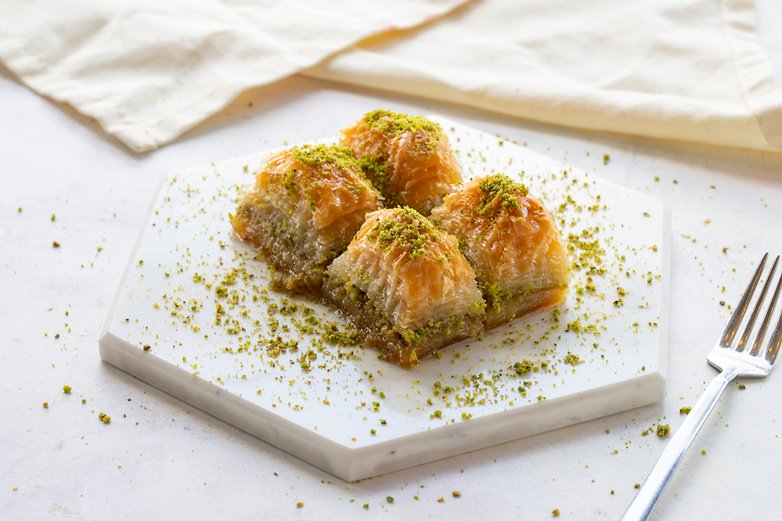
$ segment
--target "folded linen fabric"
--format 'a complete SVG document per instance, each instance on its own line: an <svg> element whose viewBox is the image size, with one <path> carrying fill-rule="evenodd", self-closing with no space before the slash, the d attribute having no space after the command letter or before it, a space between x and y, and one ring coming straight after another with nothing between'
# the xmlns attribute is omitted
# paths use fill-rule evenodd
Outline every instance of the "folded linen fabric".
<svg viewBox="0 0 782 521"><path fill-rule="evenodd" d="M5 0L0 3L0 60L32 89L55 100L69 104L78 111L97 120L101 127L136 151L146 151L166 143L218 111L246 89L267 84L290 75L370 35L383 31L411 27L447 12L466 0L329 0L211 0L192 2L185 0L143 0L108 2L93 0L62 2L58 0Z"/></svg>
<svg viewBox="0 0 782 521"><path fill-rule="evenodd" d="M782 151L782 92L775 82L766 53L756 37L753 0L592 0L585 2L566 0L485 0L472 3L425 27L370 39L305 72L313 76L450 101L502 113L567 126L751 149Z"/></svg>

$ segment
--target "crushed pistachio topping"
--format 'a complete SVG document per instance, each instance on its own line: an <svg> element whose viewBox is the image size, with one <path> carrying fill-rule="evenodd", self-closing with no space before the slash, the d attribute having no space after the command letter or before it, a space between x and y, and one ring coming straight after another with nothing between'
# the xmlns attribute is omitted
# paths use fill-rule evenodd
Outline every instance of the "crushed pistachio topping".
<svg viewBox="0 0 782 521"><path fill-rule="evenodd" d="M495 174L482 179L479 186L483 194L481 203L476 210L479 215L485 215L490 212L496 213L508 208L514 209L519 208L519 198L528 195L528 188L524 185L514 181L502 174Z"/></svg>
<svg viewBox="0 0 782 521"><path fill-rule="evenodd" d="M680 408L679 413L685 415L690 413L692 408L689 406L685 406Z"/></svg>
<svg viewBox="0 0 782 521"><path fill-rule="evenodd" d="M313 196L311 190L322 176L299 169L302 164L313 166L324 173L333 173L338 172L350 190L359 195L366 189L372 190L370 184L361 171L361 166L350 148L333 145L302 145L293 147L291 151L293 160L299 162L299 167L294 163L291 169L278 179L280 184L290 193L297 197L306 197L311 207L315 208L316 202ZM300 195L302 191L306 192Z"/></svg>
<svg viewBox="0 0 782 521"><path fill-rule="evenodd" d="M655 432L658 437L665 437L670 433L671 429L670 425L668 424L658 424Z"/></svg>
<svg viewBox="0 0 782 521"><path fill-rule="evenodd" d="M108 414L101 412L100 412L98 416L99 420L105 424L109 424L111 422L111 418Z"/></svg>
<svg viewBox="0 0 782 521"><path fill-rule="evenodd" d="M293 156L296 160L306 164L315 166L332 165L342 169L359 169L358 162L350 148L331 145L301 145L292 148Z"/></svg>
<svg viewBox="0 0 782 521"><path fill-rule="evenodd" d="M63 392L66 394L71 394L72 388L70 385L64 385L63 388Z"/></svg>
<svg viewBox="0 0 782 521"><path fill-rule="evenodd" d="M364 115L363 120L370 128L390 138L396 137L409 132L421 138L420 144L422 152L429 152L444 134L440 125L425 118L420 116L413 116L406 114L381 109L372 111Z"/></svg>
<svg viewBox="0 0 782 521"><path fill-rule="evenodd" d="M431 222L415 210L408 207L394 209L392 217L386 220L378 221L368 235L370 239L376 240L382 247L389 248L399 247L408 250L410 260L415 260L425 254L429 246L439 242L438 234Z"/></svg>

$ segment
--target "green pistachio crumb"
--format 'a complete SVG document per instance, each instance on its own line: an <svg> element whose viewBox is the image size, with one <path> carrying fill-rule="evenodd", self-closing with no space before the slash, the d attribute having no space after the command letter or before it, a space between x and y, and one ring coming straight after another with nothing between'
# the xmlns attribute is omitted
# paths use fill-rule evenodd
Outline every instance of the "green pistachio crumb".
<svg viewBox="0 0 782 521"><path fill-rule="evenodd" d="M357 170L360 168L358 162L350 148L331 145L324 145L305 145L293 147L292 152L295 159L305 164L317 166L328 165L332 165L344 170L350 169Z"/></svg>
<svg viewBox="0 0 782 521"><path fill-rule="evenodd" d="M528 195L528 189L525 185L516 182L502 174L496 174L483 178L479 185L483 195L481 203L477 209L478 215L486 215L490 213L495 214L506 209L518 209L520 206L519 201L519 197L523 197Z"/></svg>
<svg viewBox="0 0 782 521"><path fill-rule="evenodd" d="M655 432L658 437L667 437L671 430L671 428L669 424L658 424Z"/></svg>
<svg viewBox="0 0 782 521"><path fill-rule="evenodd" d="M387 248L400 247L408 251L410 260L415 260L424 255L430 245L438 243L440 239L435 228L426 218L410 207L394 208L392 218L376 222L368 237Z"/></svg>
<svg viewBox="0 0 782 521"><path fill-rule="evenodd" d="M685 415L690 413L691 411L691 407L689 406L685 406L680 408L679 413Z"/></svg>
<svg viewBox="0 0 782 521"><path fill-rule="evenodd" d="M390 138L394 138L407 133L413 133L419 140L417 150L422 153L428 153L434 148L444 134L440 125L421 116L414 116L382 109L371 111L364 115L363 120L370 128Z"/></svg>
<svg viewBox="0 0 782 521"><path fill-rule="evenodd" d="M66 394L71 394L72 388L70 385L64 385L63 388L63 392Z"/></svg>

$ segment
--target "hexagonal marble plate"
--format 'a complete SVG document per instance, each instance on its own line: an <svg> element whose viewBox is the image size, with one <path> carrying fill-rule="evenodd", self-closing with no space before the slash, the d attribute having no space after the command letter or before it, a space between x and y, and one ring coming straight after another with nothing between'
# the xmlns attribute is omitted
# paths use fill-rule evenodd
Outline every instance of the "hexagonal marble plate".
<svg viewBox="0 0 782 521"><path fill-rule="evenodd" d="M667 212L659 201L580 171L515 144L434 116L446 130L468 179L500 171L521 180L556 215L568 243L574 268L568 300L558 308L529 315L474 339L450 346L413 369L402 369L378 359L375 352L357 345L345 323L327 306L267 290L270 272L251 250L234 238L228 219L243 188L253 184L252 173L269 153L257 153L175 173L165 178L116 297L100 341L101 359L176 397L347 481L370 477L651 403L663 397L666 368L669 231Z"/></svg>

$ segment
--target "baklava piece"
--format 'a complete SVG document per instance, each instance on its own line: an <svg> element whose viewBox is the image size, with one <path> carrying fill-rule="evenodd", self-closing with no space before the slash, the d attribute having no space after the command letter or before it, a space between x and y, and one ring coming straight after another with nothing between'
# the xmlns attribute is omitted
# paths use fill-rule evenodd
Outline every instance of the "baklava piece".
<svg viewBox="0 0 782 521"><path fill-rule="evenodd" d="M350 150L342 147L321 145L313 146L303 145L273 154L257 173L254 188L244 196L231 220L233 228L239 237L256 248L278 270L273 284L276 288L300 293L319 294L326 268L331 261L343 252L364 221L366 214L381 207L381 197L363 175L355 158Z"/></svg>
<svg viewBox="0 0 782 521"><path fill-rule="evenodd" d="M368 344L381 352L383 357L402 366L412 366L441 347L461 339L475 336L481 332L484 304L475 279L475 273L459 250L457 239L437 229L421 214L410 208L393 208L371 213L345 252L328 267L328 276L323 288L325 297L341 310L366 335Z"/></svg>
<svg viewBox="0 0 782 521"><path fill-rule="evenodd" d="M361 164L365 174L386 199L386 206L408 206L427 216L435 206L442 203L443 197L454 190L461 181L460 168L440 125L420 116L414 116L383 110L375 110L364 115L362 119L343 131L341 145L351 148Z"/></svg>
<svg viewBox="0 0 782 521"><path fill-rule="evenodd" d="M457 237L462 251L474 269L486 303L486 329L495 327L526 313L562 302L566 295L569 278L569 264L567 252L552 216L539 201L529 195L527 188L503 175L494 175L472 181L463 189L446 197L443 205L433 210L431 218L435 226Z"/></svg>

